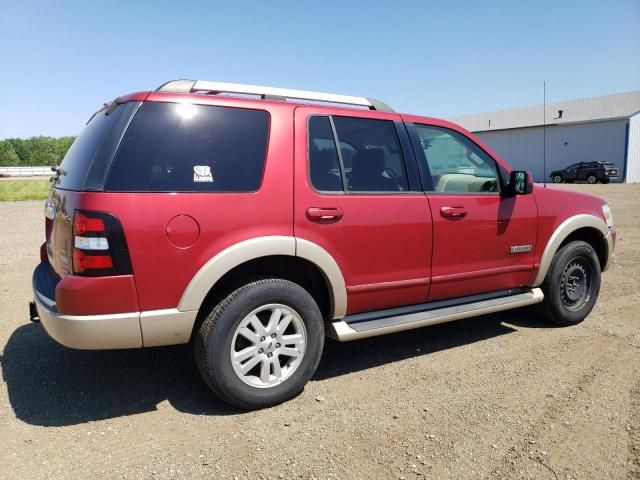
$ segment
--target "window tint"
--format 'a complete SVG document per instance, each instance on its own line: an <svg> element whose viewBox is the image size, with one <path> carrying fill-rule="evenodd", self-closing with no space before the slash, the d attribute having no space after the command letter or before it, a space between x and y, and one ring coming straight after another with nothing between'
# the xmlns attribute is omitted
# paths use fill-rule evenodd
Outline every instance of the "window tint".
<svg viewBox="0 0 640 480"><path fill-rule="evenodd" d="M266 111L201 105L149 102L142 105L133 119L122 141L105 187L109 191L226 192L255 191L259 188L263 174L267 144L269 116Z"/></svg>
<svg viewBox="0 0 640 480"><path fill-rule="evenodd" d="M409 190L407 176L398 135L393 121L350 117L334 116L333 119L338 139L347 181L347 190L354 192L384 192L405 191Z"/></svg>
<svg viewBox="0 0 640 480"><path fill-rule="evenodd" d="M89 177L91 183L90 188L100 188L104 179L104 172L109 166L123 132L133 112L140 103L132 102L116 106L109 114L106 109L96 113L74 141L64 158L59 169L60 174L56 176L55 186L62 189L81 190L85 188L85 178Z"/></svg>
<svg viewBox="0 0 640 480"><path fill-rule="evenodd" d="M309 151L309 159L310 177L313 187L320 191L343 191L343 186L338 154L330 123L329 117L325 116L310 117L308 126L309 132L309 143L308 147Z"/></svg>
<svg viewBox="0 0 640 480"><path fill-rule="evenodd" d="M421 146L425 154L428 170L431 174L434 186L432 191L441 192L474 193L499 192L500 184L497 164L492 158L465 136L454 131L439 127L420 125L415 125Z"/></svg>

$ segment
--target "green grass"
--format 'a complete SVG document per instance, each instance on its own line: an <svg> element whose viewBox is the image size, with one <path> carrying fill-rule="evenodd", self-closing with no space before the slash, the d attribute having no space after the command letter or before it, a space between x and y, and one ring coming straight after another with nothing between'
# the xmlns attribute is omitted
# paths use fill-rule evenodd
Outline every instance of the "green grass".
<svg viewBox="0 0 640 480"><path fill-rule="evenodd" d="M41 179L0 180L0 201L43 200L47 198L50 187L50 183L48 177Z"/></svg>

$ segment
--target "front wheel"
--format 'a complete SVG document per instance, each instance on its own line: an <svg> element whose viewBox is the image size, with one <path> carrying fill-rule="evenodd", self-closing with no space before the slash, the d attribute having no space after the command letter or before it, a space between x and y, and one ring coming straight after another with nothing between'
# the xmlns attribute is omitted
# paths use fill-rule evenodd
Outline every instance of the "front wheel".
<svg viewBox="0 0 640 480"><path fill-rule="evenodd" d="M592 174L587 177L587 182L590 184L595 184L597 181L597 177L594 175Z"/></svg>
<svg viewBox="0 0 640 480"><path fill-rule="evenodd" d="M211 389L223 400L237 407L247 409L263 408L281 403L292 398L300 393L317 368L323 350L324 338L324 326L321 313L316 303L309 293L297 284L281 279L266 279L247 284L233 292L213 309L196 333L194 343L196 362L202 377Z"/></svg>
<svg viewBox="0 0 640 480"><path fill-rule="evenodd" d="M561 183L562 181L562 177L559 175L554 175L552 178L553 183Z"/></svg>
<svg viewBox="0 0 640 480"><path fill-rule="evenodd" d="M593 309L599 293L601 278L600 264L596 253L591 245L583 241L573 241L561 248L554 256L544 281L541 287L545 297L540 307L540 312L544 318L556 324L564 326L574 325L583 321Z"/></svg>

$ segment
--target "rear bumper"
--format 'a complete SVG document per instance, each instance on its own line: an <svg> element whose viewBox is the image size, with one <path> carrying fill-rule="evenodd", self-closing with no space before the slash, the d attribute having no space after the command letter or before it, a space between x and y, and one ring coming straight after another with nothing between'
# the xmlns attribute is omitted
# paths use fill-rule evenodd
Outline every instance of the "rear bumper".
<svg viewBox="0 0 640 480"><path fill-rule="evenodd" d="M32 280L34 300L40 321L47 332L52 338L61 344L71 348L82 349L102 349L139 348L143 345L138 312L106 315L86 315L80 316L59 314L56 309L55 300L55 285L52 293L46 269L51 267L47 264L40 264L34 271Z"/></svg>
<svg viewBox="0 0 640 480"><path fill-rule="evenodd" d="M74 315L62 314L56 310L55 296L56 284L51 279L50 266L43 262L34 271L32 280L34 301L40 321L48 334L59 343L70 348L87 350L120 349L180 344L189 342L197 311L180 312L176 309L157 310L140 312L114 313L102 315Z"/></svg>
<svg viewBox="0 0 640 480"><path fill-rule="evenodd" d="M140 330L138 314L122 314L79 316L62 315L57 313L55 307L47 306L34 292L34 298L40 321L49 335L59 343L70 348L91 350L98 349L111 349L138 348L142 347L142 338Z"/></svg>

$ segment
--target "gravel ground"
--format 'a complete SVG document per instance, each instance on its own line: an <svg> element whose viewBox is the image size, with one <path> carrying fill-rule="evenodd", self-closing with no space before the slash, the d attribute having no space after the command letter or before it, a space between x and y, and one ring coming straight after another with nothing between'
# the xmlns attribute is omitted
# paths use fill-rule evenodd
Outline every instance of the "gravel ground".
<svg viewBox="0 0 640 480"><path fill-rule="evenodd" d="M44 224L41 202L0 203L0 333L2 380L0 387L0 477L9 479L66 478L407 478L478 478L603 479L640 478L640 266L640 186L614 185L570 186L594 192L610 201L619 233L615 264L605 275L598 305L584 324L570 328L553 328L535 318L528 310L514 311L345 344L328 341L319 370L300 397L272 409L248 413L231 410L211 395L199 378L188 346L128 351L83 352L67 349L50 340L39 325L28 322L27 303L30 299L30 273L37 262Z"/></svg>

